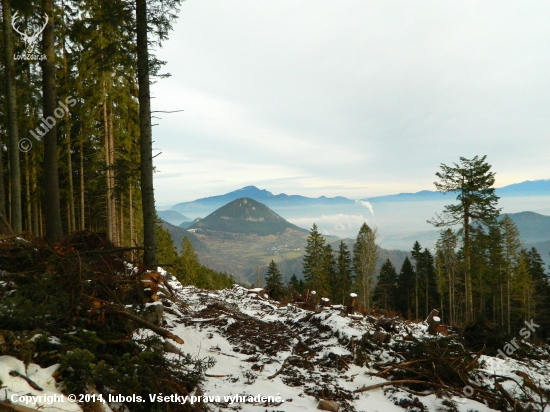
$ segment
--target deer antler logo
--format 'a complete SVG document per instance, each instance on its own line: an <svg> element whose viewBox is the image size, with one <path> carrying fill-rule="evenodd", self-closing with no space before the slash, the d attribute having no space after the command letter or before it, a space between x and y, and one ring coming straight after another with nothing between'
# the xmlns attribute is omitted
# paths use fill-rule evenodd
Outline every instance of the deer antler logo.
<svg viewBox="0 0 550 412"><path fill-rule="evenodd" d="M17 21L18 12L16 12L12 17L11 23L13 28L17 33L21 35L23 40L26 45L25 49L27 54L32 54L34 50L34 43L45 28L50 18L46 14L44 17L44 23L42 27L33 33L30 32L30 30L22 31L21 32L17 26L16 27Z"/></svg>

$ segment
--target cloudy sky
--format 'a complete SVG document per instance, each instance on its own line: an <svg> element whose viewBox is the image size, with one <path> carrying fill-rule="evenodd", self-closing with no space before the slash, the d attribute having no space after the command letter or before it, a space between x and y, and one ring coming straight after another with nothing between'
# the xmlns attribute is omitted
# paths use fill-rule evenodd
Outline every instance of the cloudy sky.
<svg viewBox="0 0 550 412"><path fill-rule="evenodd" d="M549 179L550 87L550 3L546 1L452 1L280 0L188 0L182 3L179 19L170 38L157 53L173 76L154 85L153 110L186 110L180 113L162 115L154 129L157 173L155 179L157 205L163 206L224 193L252 184L277 193L358 198L435 188L433 183L440 164L457 162L460 156L484 155L497 173L497 187L526 180Z"/></svg>

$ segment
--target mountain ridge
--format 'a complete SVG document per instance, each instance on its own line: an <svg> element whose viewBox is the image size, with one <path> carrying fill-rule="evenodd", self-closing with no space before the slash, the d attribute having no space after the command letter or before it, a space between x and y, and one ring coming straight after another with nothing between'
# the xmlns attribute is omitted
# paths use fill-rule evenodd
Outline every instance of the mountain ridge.
<svg viewBox="0 0 550 412"><path fill-rule="evenodd" d="M282 193L276 195L265 189L260 189L255 186L246 186L240 189L220 195L216 195L197 199L187 202L178 203L168 209L183 214L187 212L195 217L202 211L204 216L216 209L232 201L242 197L247 197L262 203L271 208L299 207L308 206L352 205L360 201L377 202L388 202L414 200L437 200L447 195L437 191L423 190L416 192L407 192L389 195L366 197L357 200L339 196L332 197L320 196L315 198L298 195L289 195ZM541 196L550 195L550 178L531 181L525 181L504 186L496 189L497 196ZM451 193L447 194L452 197Z"/></svg>

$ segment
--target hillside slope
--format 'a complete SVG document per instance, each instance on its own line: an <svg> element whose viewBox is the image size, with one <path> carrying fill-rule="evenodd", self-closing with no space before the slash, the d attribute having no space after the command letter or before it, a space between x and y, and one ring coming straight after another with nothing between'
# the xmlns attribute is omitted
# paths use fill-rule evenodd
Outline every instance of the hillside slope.
<svg viewBox="0 0 550 412"><path fill-rule="evenodd" d="M204 218L193 224L189 229L197 229L221 232L248 234L253 234L261 236L274 235L282 233L287 229L291 229L306 232L308 231L288 222L265 205L250 198L239 198L223 206Z"/></svg>
<svg viewBox="0 0 550 412"><path fill-rule="evenodd" d="M212 356L217 364L207 372L202 392L211 396L210 405L216 411L239 410L243 412L272 411L298 412L316 410L321 399L334 402L341 412L369 411L400 412L408 411L459 412L475 411L484 412L499 410L544 410L547 395L538 396L537 391L550 389L550 383L547 375L549 347L537 349L539 361L524 359L499 359L470 351L458 335L434 336L427 333L427 325L383 316L348 316L337 306L312 311L301 308L295 304L281 305L277 302L264 299L239 286L216 292L181 286L175 280L169 280L170 288L184 305L176 305L164 316L167 327L187 342L179 348L195 357ZM390 337L390 343L376 344L375 331L385 331ZM481 389L464 390L475 381L482 385ZM523 351L534 350L528 343L522 343ZM530 385L521 384L523 375ZM498 376L499 382L495 382L493 375ZM508 402L519 402L513 406Z"/></svg>

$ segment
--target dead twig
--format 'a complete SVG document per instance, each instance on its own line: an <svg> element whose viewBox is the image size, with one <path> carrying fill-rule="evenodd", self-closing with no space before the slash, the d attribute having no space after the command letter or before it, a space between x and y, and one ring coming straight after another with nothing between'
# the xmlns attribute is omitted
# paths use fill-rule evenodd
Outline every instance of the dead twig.
<svg viewBox="0 0 550 412"><path fill-rule="evenodd" d="M43 391L44 390L33 381L31 379L15 370L11 370L9 374L12 376L16 376L21 378L25 380L32 388L39 391Z"/></svg>
<svg viewBox="0 0 550 412"><path fill-rule="evenodd" d="M290 356L285 359L281 367L276 373L272 375L267 377L267 379L273 379L283 371L286 365L289 361L296 360L300 360L301 358L302 357L292 355L294 356Z"/></svg>
<svg viewBox="0 0 550 412"><path fill-rule="evenodd" d="M378 384L367 386L354 390L353 393L357 393L364 392L369 390L391 385L414 384L421 384L430 386L443 387L445 386L431 382L429 382L418 380L397 380L395 381L391 381L383 382Z"/></svg>
<svg viewBox="0 0 550 412"><path fill-rule="evenodd" d="M109 313L113 313L127 318L149 329L165 338L171 339L175 341L180 344L184 344L184 340L167 330L157 326L137 316L123 310L110 310Z"/></svg>

